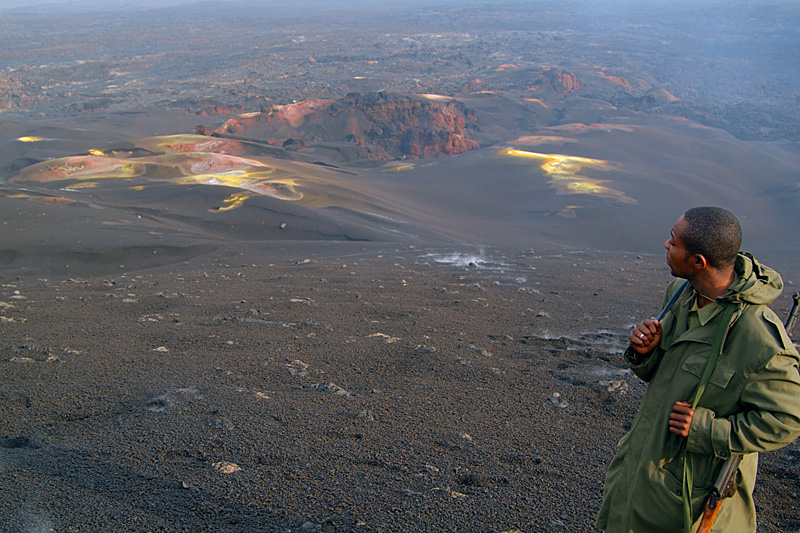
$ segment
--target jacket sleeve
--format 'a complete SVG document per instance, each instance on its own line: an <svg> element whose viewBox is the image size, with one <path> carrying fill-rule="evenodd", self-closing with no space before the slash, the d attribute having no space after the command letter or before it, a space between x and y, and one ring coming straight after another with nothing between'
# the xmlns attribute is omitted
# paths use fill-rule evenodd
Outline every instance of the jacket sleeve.
<svg viewBox="0 0 800 533"><path fill-rule="evenodd" d="M687 451L724 458L737 454L775 450L793 442L800 434L800 362L797 355L792 353L780 353L773 357L757 372L750 376L742 391L740 398L741 411L727 418L717 418L714 412L698 406L693 417L687 443Z"/></svg>
<svg viewBox="0 0 800 533"><path fill-rule="evenodd" d="M637 354L629 345L624 354L624 359L626 363L635 375L646 382L649 382L653 375L663 354L663 350L657 346L649 355L644 356Z"/></svg>

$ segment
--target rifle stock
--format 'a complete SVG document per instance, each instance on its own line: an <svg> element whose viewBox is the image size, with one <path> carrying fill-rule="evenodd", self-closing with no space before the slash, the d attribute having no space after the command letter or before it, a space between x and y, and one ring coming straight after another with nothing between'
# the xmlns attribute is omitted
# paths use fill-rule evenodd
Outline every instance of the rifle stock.
<svg viewBox="0 0 800 533"><path fill-rule="evenodd" d="M710 533L712 527L719 511L725 498L732 497L736 491L736 475L743 455L735 455L727 459L723 464L719 474L704 508L703 516L699 525L696 533Z"/></svg>
<svg viewBox="0 0 800 533"><path fill-rule="evenodd" d="M712 527L718 513L721 507L720 502L713 509L709 509L707 505L705 509L704 508L703 516L700 524L696 532L697 533L710 533Z"/></svg>

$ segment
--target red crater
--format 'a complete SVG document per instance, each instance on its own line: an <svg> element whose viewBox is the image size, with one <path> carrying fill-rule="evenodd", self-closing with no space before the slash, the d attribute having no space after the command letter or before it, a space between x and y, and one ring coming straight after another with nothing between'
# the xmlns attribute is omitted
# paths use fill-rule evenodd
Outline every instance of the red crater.
<svg viewBox="0 0 800 533"><path fill-rule="evenodd" d="M228 136L278 144L290 143L300 149L322 144L345 144L357 149L353 153L361 159L431 158L456 154L479 148L479 143L470 137L477 124L477 116L461 103L453 100L434 100L421 96L377 92L364 94L352 93L338 100L311 99L233 118L215 128L197 126L197 134Z"/></svg>

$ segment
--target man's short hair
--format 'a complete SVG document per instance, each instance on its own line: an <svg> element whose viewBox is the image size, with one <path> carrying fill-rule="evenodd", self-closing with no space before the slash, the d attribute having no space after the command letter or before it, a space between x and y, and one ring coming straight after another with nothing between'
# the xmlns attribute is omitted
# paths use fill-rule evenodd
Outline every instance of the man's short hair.
<svg viewBox="0 0 800 533"><path fill-rule="evenodd" d="M712 267L719 269L732 266L740 249L742 238L742 231L738 218L727 210L717 207L697 207L688 210L684 215L687 227L682 239L688 253L703 255Z"/></svg>

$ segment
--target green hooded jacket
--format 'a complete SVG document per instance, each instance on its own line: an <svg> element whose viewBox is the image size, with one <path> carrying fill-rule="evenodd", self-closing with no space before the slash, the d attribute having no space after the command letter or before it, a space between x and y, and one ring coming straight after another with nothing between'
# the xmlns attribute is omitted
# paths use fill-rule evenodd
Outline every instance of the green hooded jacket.
<svg viewBox="0 0 800 533"><path fill-rule="evenodd" d="M644 359L629 348L625 353L625 360L637 376L650 383L631 428L620 441L606 476L603 501L596 526L611 533L683 532L682 483L685 451L691 458L693 467L692 512L695 530L702 515L703 506L723 462L733 454L744 454L737 477L737 494L723 501L712 532L754 532L756 528L755 508L752 497L757 471L758 452L774 450L792 443L800 434L800 356L776 314L767 306L782 293L783 283L777 272L757 262L753 256L743 252L738 255L735 266L736 278L718 302L737 306L722 351L693 417L687 439L668 431L669 414L677 401L692 401L717 329L721 326L723 305L717 305L706 322L687 329L687 318L696 298L696 292L688 284L661 321L663 334L658 347ZM664 305L684 280L675 279L667 288Z"/></svg>

